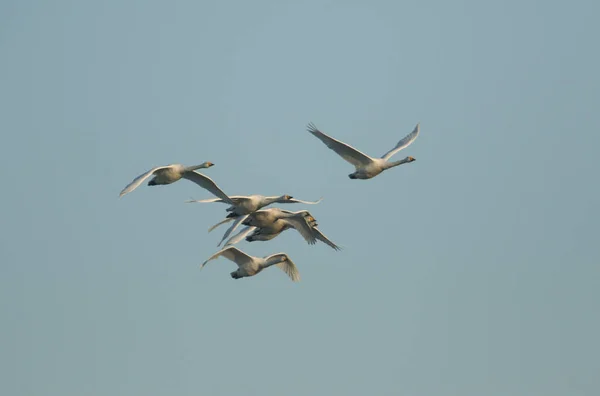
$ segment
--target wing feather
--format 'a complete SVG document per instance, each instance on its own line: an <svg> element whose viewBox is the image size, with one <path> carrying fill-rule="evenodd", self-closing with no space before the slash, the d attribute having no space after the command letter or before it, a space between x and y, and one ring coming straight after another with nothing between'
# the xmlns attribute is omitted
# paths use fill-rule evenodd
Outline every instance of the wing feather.
<svg viewBox="0 0 600 396"><path fill-rule="evenodd" d="M209 232L210 232L221 225L234 220L234 218L225 218L225 219L209 228L208 231Z"/></svg>
<svg viewBox="0 0 600 396"><path fill-rule="evenodd" d="M203 263L201 265L201 269L210 261L219 257L222 256L234 262L239 266L247 262L252 260L252 257L233 246L229 246L219 251L214 254Z"/></svg>
<svg viewBox="0 0 600 396"><path fill-rule="evenodd" d="M257 229L257 227L249 226L247 226L240 231L235 235L228 240L225 244L225 246L228 246L233 245L241 241L242 240L249 234L253 231Z"/></svg>
<svg viewBox="0 0 600 396"><path fill-rule="evenodd" d="M319 240L333 248L333 249L337 251L341 250L342 249L330 240L316 227L312 227L312 229L315 235L315 238Z"/></svg>
<svg viewBox="0 0 600 396"><path fill-rule="evenodd" d="M382 156L381 158L387 161L390 158L399 151L409 146L416 139L419 134L420 130L420 124L418 123L415 127L413 131L398 142L395 147Z"/></svg>
<svg viewBox="0 0 600 396"><path fill-rule="evenodd" d="M248 216L249 215L244 215L236 218L234 224L233 223L227 231L226 231L221 240L217 246L220 246L227 237L236 229Z"/></svg>
<svg viewBox="0 0 600 396"><path fill-rule="evenodd" d="M161 169L169 168L171 166L171 165L155 167L133 179L120 193L119 198L134 190L142 183L151 176L157 171Z"/></svg>
<svg viewBox="0 0 600 396"><path fill-rule="evenodd" d="M297 282L301 280L300 275L298 270L294 262L290 259L288 255L284 253L278 253L267 257L266 259L268 260L278 256L283 256L286 260L275 265L282 270L290 277L292 281Z"/></svg>
<svg viewBox="0 0 600 396"><path fill-rule="evenodd" d="M345 160L356 167L363 167L369 164L373 161L372 158L354 148L319 131L313 123L309 123L307 128L309 132L319 139L329 148L335 152Z"/></svg>
<svg viewBox="0 0 600 396"><path fill-rule="evenodd" d="M312 204L316 204L320 203L323 199L322 196L319 200L315 201L306 201L293 198L280 203L293 203Z"/></svg>
<svg viewBox="0 0 600 396"><path fill-rule="evenodd" d="M220 198L225 202L229 204L233 205L233 201L220 189L212 179L204 175L194 171L188 171L184 173L182 177L193 182L212 193L214 195Z"/></svg>
<svg viewBox="0 0 600 396"><path fill-rule="evenodd" d="M211 199L195 200L188 200L184 202L187 203L207 203L218 202L227 203L222 200L224 199L218 198L209 198Z"/></svg>

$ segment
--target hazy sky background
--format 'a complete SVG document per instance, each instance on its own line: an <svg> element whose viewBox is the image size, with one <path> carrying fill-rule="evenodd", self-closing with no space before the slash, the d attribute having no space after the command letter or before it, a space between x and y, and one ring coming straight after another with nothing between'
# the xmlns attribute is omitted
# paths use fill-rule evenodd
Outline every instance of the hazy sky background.
<svg viewBox="0 0 600 396"><path fill-rule="evenodd" d="M15 395L231 395L590 396L600 394L600 335L599 150L600 63L598 1L212 1L8 1L0 2L0 158L2 177L0 244L0 394ZM296 285L275 267L247 280L229 278L236 265L221 258L200 271L198 265L213 253L226 226L210 234L206 230L226 215L223 204L184 204L188 198L209 198L211 194L186 181L163 187L143 187L120 199L117 193L136 176L153 166L173 163L194 164L212 160L217 166L204 171L230 195L263 194L325 200L317 206L285 205L288 210L310 209L324 234L345 248L339 253L322 244L310 246L292 230L269 242L240 243L238 247L256 256L286 251L298 265L303 280ZM383 154L421 121L421 135L394 159L412 155L418 160L366 181L348 179L353 169L304 129L312 120L321 130L374 156Z"/></svg>

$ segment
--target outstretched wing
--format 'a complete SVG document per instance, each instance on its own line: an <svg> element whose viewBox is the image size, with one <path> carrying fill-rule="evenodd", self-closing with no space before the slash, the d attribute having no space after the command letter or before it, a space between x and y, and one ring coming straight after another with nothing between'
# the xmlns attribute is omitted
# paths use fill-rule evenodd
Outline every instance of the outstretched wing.
<svg viewBox="0 0 600 396"><path fill-rule="evenodd" d="M219 257L222 256L234 262L239 266L249 261L252 261L252 257L233 246L229 246L219 251L214 254L203 263L201 265L201 269L210 261Z"/></svg>
<svg viewBox="0 0 600 396"><path fill-rule="evenodd" d="M220 246L225 239L236 229L248 216L249 215L244 215L236 218L234 223L225 233L221 240L217 246Z"/></svg>
<svg viewBox="0 0 600 396"><path fill-rule="evenodd" d="M284 253L279 253L268 256L266 259L267 261L273 258L280 257L285 257L285 261L276 264L276 266L282 270L290 277L292 281L296 282L300 281L300 275L298 270L294 262L290 259L288 255Z"/></svg>
<svg viewBox="0 0 600 396"><path fill-rule="evenodd" d="M312 245L316 243L316 238L309 225L305 217L301 216L295 216L277 220L285 222L298 231L307 242Z"/></svg>
<svg viewBox="0 0 600 396"><path fill-rule="evenodd" d="M212 226L208 229L208 232L210 232L219 226L228 222L234 220L234 218L225 218L225 219L218 223Z"/></svg>
<svg viewBox="0 0 600 396"><path fill-rule="evenodd" d="M317 204L321 202L323 198L321 197L319 200L315 201L306 201L293 198L280 202L281 203L293 203L312 204Z"/></svg>
<svg viewBox="0 0 600 396"><path fill-rule="evenodd" d="M220 198L225 202L229 204L233 204L232 200L219 188L213 180L206 176L197 172L193 171L188 171L184 173L182 177L193 182L212 193L214 195Z"/></svg>
<svg viewBox="0 0 600 396"><path fill-rule="evenodd" d="M193 200L193 199L185 201L185 203L210 203L214 202L229 203L220 198L212 198L208 199L198 200ZM228 196L228 198L232 201L237 204L237 202L247 197L239 196Z"/></svg>
<svg viewBox="0 0 600 396"><path fill-rule="evenodd" d="M248 227L243 228L240 232L229 239L225 244L225 246L228 246L233 245L241 241L242 240L249 234L253 231L257 229L257 227L250 226L246 226Z"/></svg>
<svg viewBox="0 0 600 396"><path fill-rule="evenodd" d="M360 167L365 166L372 162L371 158L365 154L350 146L327 135L318 130L314 124L309 123L307 129L312 134L318 138L329 148L342 157L342 158L356 167Z"/></svg>
<svg viewBox="0 0 600 396"><path fill-rule="evenodd" d="M420 124L418 123L412 132L399 141L396 146L381 157L383 159L387 161L391 158L394 154L410 145L416 139L419 134L420 130Z"/></svg>
<svg viewBox="0 0 600 396"><path fill-rule="evenodd" d="M188 200L184 202L186 203L206 203L219 202L226 203L223 199L219 198L209 198L211 199L195 200Z"/></svg>
<svg viewBox="0 0 600 396"><path fill-rule="evenodd" d="M341 248L327 238L318 228L314 227L312 229L316 239L317 239L328 245L333 248L333 249L338 251L342 249Z"/></svg>
<svg viewBox="0 0 600 396"><path fill-rule="evenodd" d="M121 197L134 190L135 189L148 178L153 175L156 171L170 167L170 165L165 166L155 167L145 173L142 174L137 177L120 192L119 197Z"/></svg>

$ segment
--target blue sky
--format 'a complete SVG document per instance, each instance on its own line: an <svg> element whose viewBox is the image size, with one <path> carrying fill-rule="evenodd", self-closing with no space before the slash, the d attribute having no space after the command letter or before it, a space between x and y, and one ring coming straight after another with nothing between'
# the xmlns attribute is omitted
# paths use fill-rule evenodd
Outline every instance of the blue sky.
<svg viewBox="0 0 600 396"><path fill-rule="evenodd" d="M0 236L0 391L8 395L368 395L598 395L600 274L598 161L600 88L598 2L520 1L253 1L8 1L0 3L0 131L0 163L4 182ZM173 163L194 164L208 161L216 163L206 173L230 195L265 194L324 200L319 206L287 205L286 210L310 209L324 234L345 248L339 253L322 244L309 246L291 230L268 242L239 243L238 247L257 256L286 251L298 265L303 280L296 285L276 268L242 281L229 278L235 265L221 258L200 271L198 265L213 253L224 229L208 234L207 229L225 216L224 204L184 204L188 198L209 198L209 193L186 181L163 187L142 187L119 200L118 193L134 177L153 166ZM374 156L383 154L421 121L421 136L396 158L412 155L418 160L366 181L348 179L353 169L304 129L312 120L321 130Z"/></svg>

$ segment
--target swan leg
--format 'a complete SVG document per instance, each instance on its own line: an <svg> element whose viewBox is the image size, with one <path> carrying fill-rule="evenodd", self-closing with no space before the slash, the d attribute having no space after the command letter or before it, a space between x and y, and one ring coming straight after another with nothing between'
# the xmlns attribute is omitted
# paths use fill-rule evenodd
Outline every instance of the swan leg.
<svg viewBox="0 0 600 396"><path fill-rule="evenodd" d="M239 272L235 271L234 272L230 272L232 273L230 274L233 279L238 279L242 277L237 273Z"/></svg>

